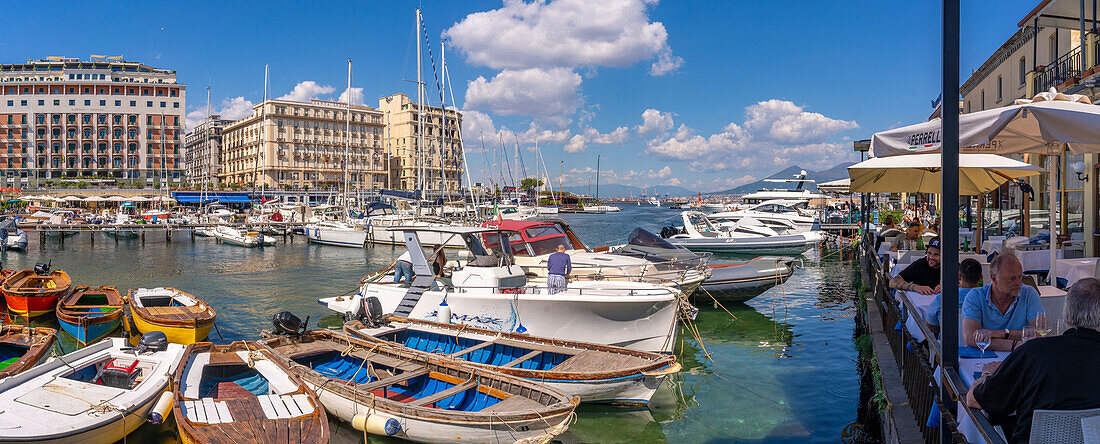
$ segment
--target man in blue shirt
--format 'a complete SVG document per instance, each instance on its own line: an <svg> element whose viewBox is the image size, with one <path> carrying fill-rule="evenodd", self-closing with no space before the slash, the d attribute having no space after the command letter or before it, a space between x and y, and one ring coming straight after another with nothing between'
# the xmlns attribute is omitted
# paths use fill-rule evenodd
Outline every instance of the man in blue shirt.
<svg viewBox="0 0 1100 444"><path fill-rule="evenodd" d="M1040 297L1036 289L1030 286L1022 285L1023 272L1021 262L1012 254L999 254L990 262L992 283L972 290L967 296L963 308L963 318L962 324L964 345L976 347L974 333L980 329L988 330L992 339L989 349L1004 351L1013 350L1022 340L1021 330L1028 325L1035 326L1035 321L1042 309Z"/></svg>
<svg viewBox="0 0 1100 444"><path fill-rule="evenodd" d="M960 309L962 308L966 297L973 288L980 287L980 283L982 279L982 270L981 265L976 259L968 258L960 262L959 269L959 289L958 305ZM925 320L931 330L938 335L941 321L941 295L937 294L934 299L927 314L926 313Z"/></svg>
<svg viewBox="0 0 1100 444"><path fill-rule="evenodd" d="M555 252L550 255L547 262L548 272L548 290L549 294L555 294L564 291L567 286L567 282L566 278L571 271L571 258L566 252L566 248L564 244L559 244Z"/></svg>

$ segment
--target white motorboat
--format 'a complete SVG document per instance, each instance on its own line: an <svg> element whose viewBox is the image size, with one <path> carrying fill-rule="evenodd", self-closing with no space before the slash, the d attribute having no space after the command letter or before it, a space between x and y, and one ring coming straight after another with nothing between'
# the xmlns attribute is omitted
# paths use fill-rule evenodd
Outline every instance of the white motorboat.
<svg viewBox="0 0 1100 444"><path fill-rule="evenodd" d="M820 241L819 236L802 233L781 235L752 218L745 217L729 228L722 228L714 224L706 214L696 211L686 211L681 213L683 228L666 238L670 243L682 246L693 251L705 251L731 253L747 253L800 254L808 250Z"/></svg>
<svg viewBox="0 0 1100 444"><path fill-rule="evenodd" d="M660 207L662 205L661 204L660 200L656 197L651 197L647 199L647 203L656 207Z"/></svg>
<svg viewBox="0 0 1100 444"><path fill-rule="evenodd" d="M553 206L551 207L536 207L536 215L546 215L559 214L559 207Z"/></svg>
<svg viewBox="0 0 1100 444"><path fill-rule="evenodd" d="M124 202L114 216L114 219L105 226L102 231L107 235L118 239L129 238L136 238L140 236L139 229L124 226L136 224L135 219L141 219L137 212L137 208L130 202Z"/></svg>
<svg viewBox="0 0 1100 444"><path fill-rule="evenodd" d="M406 244L400 230L392 230L399 227L408 227L432 229L445 229L455 227L447 219L431 216L419 216L391 214L385 214L374 216L369 216L367 228L368 232L367 242L380 245L396 245L400 246ZM460 238L433 231L426 231L421 233L420 241L421 245L434 247L442 245L448 248L465 248L465 245Z"/></svg>
<svg viewBox="0 0 1100 444"><path fill-rule="evenodd" d="M275 238L267 236L257 231L250 231L246 229L241 229L230 226L221 225L214 228L209 234L223 243L245 247L251 247L274 246L276 242Z"/></svg>
<svg viewBox="0 0 1100 444"><path fill-rule="evenodd" d="M0 249L5 250L26 250L28 243L28 239L25 231L18 227L15 220L11 218L5 218L0 224Z"/></svg>
<svg viewBox="0 0 1100 444"><path fill-rule="evenodd" d="M682 308L689 312L694 310L678 290L657 284L629 281L575 280L562 292L549 294L545 284L529 282L523 268L517 265L510 249L486 247L518 234L513 231L465 227L428 228L410 227L402 230L416 275L410 284L394 284L393 278L380 273L365 283L356 295L321 299L319 303L335 311L355 316L364 310L364 302L376 297L382 312L415 319L449 321L503 332L524 332L543 337L613 345L649 351L671 352L676 339L678 315ZM460 255L459 267L444 278L433 278L419 238L426 234L460 239L467 247Z"/></svg>
<svg viewBox="0 0 1100 444"><path fill-rule="evenodd" d="M365 246L368 233L364 227L347 222L341 221L322 221L306 226L306 234L310 242L327 245L357 248L361 248Z"/></svg>
<svg viewBox="0 0 1100 444"><path fill-rule="evenodd" d="M125 338L109 338L0 381L0 433L0 442L95 443L116 443L145 423L147 417L161 404L170 407L170 402L160 401L182 357L186 346L168 343L161 334L159 343L153 339L154 335L144 336L138 347L130 347Z"/></svg>
<svg viewBox="0 0 1100 444"><path fill-rule="evenodd" d="M590 205L583 207L584 212L587 213L600 214L612 212L617 212L621 210L618 206L604 205Z"/></svg>
<svg viewBox="0 0 1100 444"><path fill-rule="evenodd" d="M816 231L820 237L820 224L816 217L799 210L798 205L803 205L808 201L790 200L772 200L756 204L740 210L715 213L708 215L709 219L721 228L730 228L744 218L748 217L756 220L780 234L803 233Z"/></svg>
<svg viewBox="0 0 1100 444"><path fill-rule="evenodd" d="M559 245L565 245L566 253L570 255L573 270L571 274L576 277L597 278L606 280L647 282L676 286L689 297L708 275L706 264L709 254L700 259L695 253L687 252L691 259L685 257L674 260L661 259L657 263L646 257L617 254L608 248L600 248L598 252L585 245L564 220L553 218L541 218L537 220L525 221L495 220L487 222L482 226L513 231L519 234L511 239L511 248L517 264L524 268L529 277L548 278L547 265L549 257Z"/></svg>

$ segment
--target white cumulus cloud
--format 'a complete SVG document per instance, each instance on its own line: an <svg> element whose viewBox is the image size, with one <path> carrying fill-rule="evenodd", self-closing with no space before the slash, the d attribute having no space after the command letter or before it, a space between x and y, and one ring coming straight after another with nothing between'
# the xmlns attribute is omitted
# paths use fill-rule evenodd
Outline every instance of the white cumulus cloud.
<svg viewBox="0 0 1100 444"><path fill-rule="evenodd" d="M663 112L651 108L645 110L642 114L643 123L635 128L638 134L644 136L663 133L668 131L673 128L674 123L673 118L671 113Z"/></svg>
<svg viewBox="0 0 1100 444"><path fill-rule="evenodd" d="M278 98L278 99L302 102L308 102L312 99L325 94L330 94L336 91L334 87L327 85L321 85L316 82L311 80L307 80L298 83L291 92Z"/></svg>
<svg viewBox="0 0 1100 444"><path fill-rule="evenodd" d="M661 159L687 161L691 170L698 171L740 170L776 167L784 167L794 162L813 164L833 162L846 153L843 143L834 143L827 140L841 132L859 127L856 122L831 118L818 113L807 112L792 102L774 99L757 103L746 108L745 121L740 125L730 122L720 131L706 136L697 134L695 130L682 124L674 135L655 137L649 141L646 153L655 155Z"/></svg>
<svg viewBox="0 0 1100 444"><path fill-rule="evenodd" d="M557 68L549 69L532 68L521 70L504 70L490 80L480 77L468 83L465 99L465 106L469 109L489 111L502 115L546 116L572 114L580 104L578 89L581 83L581 76L566 68Z"/></svg>
<svg viewBox="0 0 1100 444"><path fill-rule="evenodd" d="M253 110L253 103L247 100L242 96L224 99L220 104L212 106L210 111L212 115L218 115L223 119L238 120L243 118L252 114ZM186 118L186 124L187 132L191 130L206 118L206 109L204 105L187 113Z"/></svg>
<svg viewBox="0 0 1100 444"><path fill-rule="evenodd" d="M568 153L580 153L585 151L588 143L603 144L603 145L614 144L620 144L629 139L629 128L622 126L608 133L600 133L597 129L589 127L584 129L582 133L572 136L569 141L562 149Z"/></svg>
<svg viewBox="0 0 1100 444"><path fill-rule="evenodd" d="M662 75L679 67L683 60L673 55L667 41L669 34L662 23L650 21L647 8L652 2L641 0L537 0L533 1L505 0L502 8L468 15L443 33L471 63L495 69L520 69L534 67L628 66L643 60L657 58L650 70L652 75Z"/></svg>
<svg viewBox="0 0 1100 444"><path fill-rule="evenodd" d="M365 105L363 88L355 87L351 87L353 88L343 90L337 99L337 101L346 103L348 100L350 94L351 104L354 105Z"/></svg>

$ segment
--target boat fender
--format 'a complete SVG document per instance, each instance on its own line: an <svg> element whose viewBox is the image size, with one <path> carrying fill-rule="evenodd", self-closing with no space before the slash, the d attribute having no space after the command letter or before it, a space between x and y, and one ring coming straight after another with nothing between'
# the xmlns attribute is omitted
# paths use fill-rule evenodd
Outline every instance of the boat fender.
<svg viewBox="0 0 1100 444"><path fill-rule="evenodd" d="M394 436L401 431L401 425L396 419L376 414L356 414L351 421L352 425L356 430L365 431L370 434L386 436Z"/></svg>
<svg viewBox="0 0 1100 444"><path fill-rule="evenodd" d="M452 315L451 309L447 303L445 299L441 303L438 308L438 322L450 324L451 323Z"/></svg>
<svg viewBox="0 0 1100 444"><path fill-rule="evenodd" d="M152 424L161 424L169 414L172 408L173 400L173 394L170 390L162 393L160 397L148 415L148 421Z"/></svg>

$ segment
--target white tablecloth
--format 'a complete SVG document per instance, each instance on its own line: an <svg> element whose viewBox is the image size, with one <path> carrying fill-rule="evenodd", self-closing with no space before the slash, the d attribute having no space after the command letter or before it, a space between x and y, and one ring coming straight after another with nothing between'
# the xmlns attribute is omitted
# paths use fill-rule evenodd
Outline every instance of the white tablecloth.
<svg viewBox="0 0 1100 444"><path fill-rule="evenodd" d="M985 353L986 358L959 358L959 372L961 378L968 388L972 386L976 381L975 372L980 373L982 366L986 363L996 361L1003 361L1008 356L1009 352L1005 351L995 351L987 350ZM976 426L968 415L962 411L964 401L960 401L958 410L956 414L958 421L959 430L967 439L971 443L976 443L985 444L986 442L982 437Z"/></svg>
<svg viewBox="0 0 1100 444"><path fill-rule="evenodd" d="M1030 272L1049 271L1050 267L1050 253L1049 249L1039 249L1041 250L1016 251L1015 254L1019 260L1025 273ZM1061 259L1063 255L1062 250L1057 250L1057 259Z"/></svg>
<svg viewBox="0 0 1100 444"><path fill-rule="evenodd" d="M999 252L1002 250L1003 246L1004 239L988 239L984 240L981 246L981 250L987 253Z"/></svg>
<svg viewBox="0 0 1100 444"><path fill-rule="evenodd" d="M1076 282L1081 279L1094 277L1096 265L1098 258L1083 258L1081 259L1060 259L1056 261L1057 265L1056 273L1058 278L1067 280L1066 288L1070 287Z"/></svg>
<svg viewBox="0 0 1100 444"><path fill-rule="evenodd" d="M913 304L917 311L910 313L906 320L905 326L911 336L919 342L927 339L920 328L918 323L923 323L926 316L933 309L932 304L937 294L927 295L923 295L919 293L910 291L900 292L905 294Z"/></svg>

